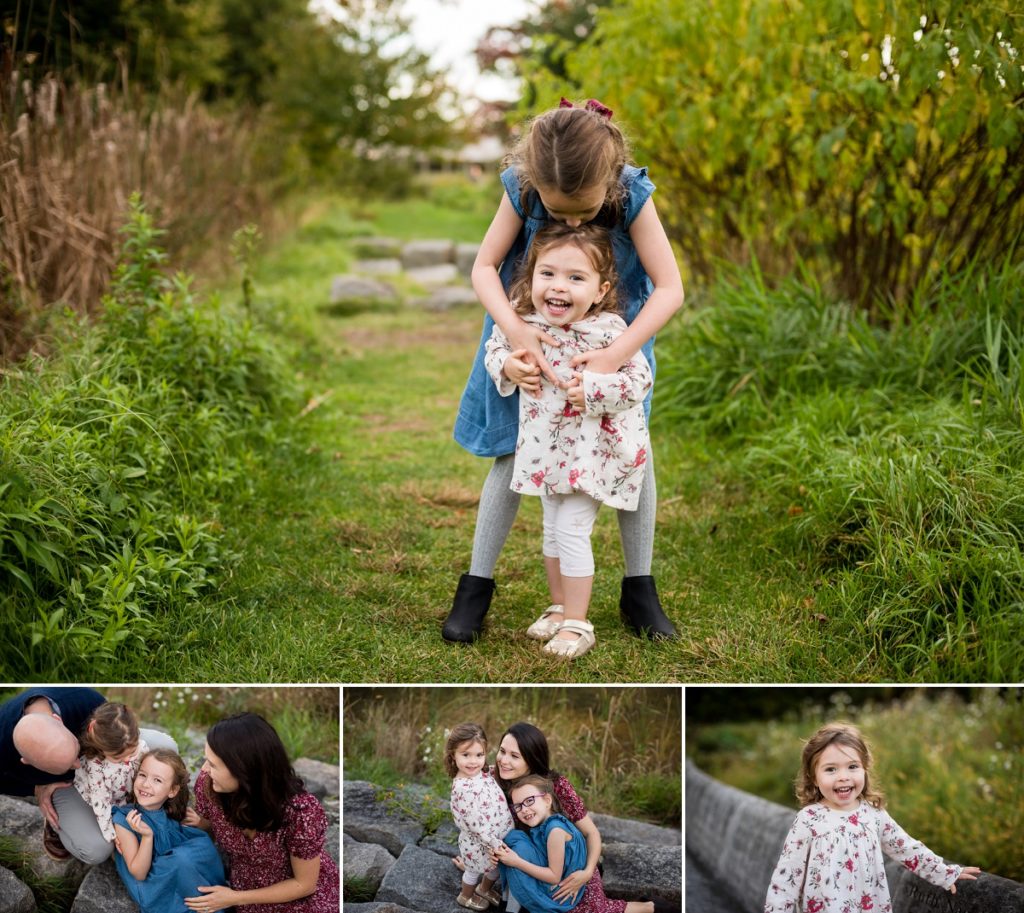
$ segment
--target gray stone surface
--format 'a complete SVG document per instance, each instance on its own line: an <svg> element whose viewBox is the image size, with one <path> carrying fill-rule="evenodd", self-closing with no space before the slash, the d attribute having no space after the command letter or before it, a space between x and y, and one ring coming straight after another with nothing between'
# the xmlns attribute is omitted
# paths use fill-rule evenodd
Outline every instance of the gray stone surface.
<svg viewBox="0 0 1024 913"><path fill-rule="evenodd" d="M377 799L373 785L365 781L345 781L343 788L344 831L360 842L379 844L398 857L406 846L416 844L426 833L422 823L400 812L386 809Z"/></svg>
<svg viewBox="0 0 1024 913"><path fill-rule="evenodd" d="M619 843L603 843L604 887L608 897L630 900L644 897L655 902L658 913L681 909L682 900L682 850L680 846L647 846Z"/></svg>
<svg viewBox="0 0 1024 913"><path fill-rule="evenodd" d="M385 876L376 897L377 900L393 902L414 910L436 913L460 913L463 909L455 901L460 888L460 874L448 859L416 846L407 846Z"/></svg>
<svg viewBox="0 0 1024 913"><path fill-rule="evenodd" d="M0 866L0 913L33 913L36 909L35 899L30 889L12 872Z"/></svg>
<svg viewBox="0 0 1024 913"><path fill-rule="evenodd" d="M344 274L333 277L330 294L330 303L335 305L350 303L379 302L393 303L398 301L399 297L394 287L387 283L349 274Z"/></svg>
<svg viewBox="0 0 1024 913"><path fill-rule="evenodd" d="M312 759L300 758L293 763L296 774L304 781L305 789L321 800L327 796L338 796L340 787L340 769L338 765L333 765Z"/></svg>
<svg viewBox="0 0 1024 913"><path fill-rule="evenodd" d="M138 913L139 907L128 897L112 860L108 860L102 864L91 869L79 889L71 908L71 913Z"/></svg>
<svg viewBox="0 0 1024 913"><path fill-rule="evenodd" d="M458 841L458 829L451 820L442 823L434 833L423 838L419 843L421 847L450 858L459 854Z"/></svg>
<svg viewBox="0 0 1024 913"><path fill-rule="evenodd" d="M391 902L384 902L374 901L367 903L343 903L343 913L416 913L418 912Z"/></svg>
<svg viewBox="0 0 1024 913"><path fill-rule="evenodd" d="M377 259L358 259L352 265L352 269L357 272L369 275L386 276L394 276L402 273L402 265L400 260L396 258L381 258Z"/></svg>
<svg viewBox="0 0 1024 913"><path fill-rule="evenodd" d="M474 290L465 286L444 286L437 289L428 297L422 300L422 306L429 310L443 312L459 307L474 307L479 306L479 299Z"/></svg>
<svg viewBox="0 0 1024 913"><path fill-rule="evenodd" d="M591 817L600 832L603 843L630 843L651 846L679 846L682 842L681 830L663 827L643 822L607 815L592 813Z"/></svg>
<svg viewBox="0 0 1024 913"><path fill-rule="evenodd" d="M451 240L430 239L407 242L402 248L400 257L405 270L409 270L446 263L454 264L455 246Z"/></svg>
<svg viewBox="0 0 1024 913"><path fill-rule="evenodd" d="M62 861L53 860L44 853L42 844L43 818L35 803L25 799L0 795L0 833L13 838L27 855L28 865L37 876L43 878L59 878L77 886L85 876L88 866L73 858Z"/></svg>
<svg viewBox="0 0 1024 913"><path fill-rule="evenodd" d="M425 287L432 287L444 285L452 282L458 278L458 273L454 264L448 263L442 263L433 265L406 269L406 276L411 280Z"/></svg>
<svg viewBox="0 0 1024 913"><path fill-rule="evenodd" d="M458 243L455 248L455 263L460 274L468 279L471 275L473 265L479 249L480 244L472 243Z"/></svg>
<svg viewBox="0 0 1024 913"><path fill-rule="evenodd" d="M387 872L395 863L395 857L383 847L377 844L368 844L353 842L345 845L344 869L346 878L356 878L371 884L375 893Z"/></svg>
<svg viewBox="0 0 1024 913"><path fill-rule="evenodd" d="M402 242L395 238L374 236L352 238L352 248L360 258L376 258L380 259L389 258L399 258L402 247Z"/></svg>
<svg viewBox="0 0 1024 913"><path fill-rule="evenodd" d="M1024 885L998 876L981 873L977 881L959 881L955 895L934 886L914 875L897 863L893 862L885 866L895 913L932 913L937 910L946 913L1024 913Z"/></svg>

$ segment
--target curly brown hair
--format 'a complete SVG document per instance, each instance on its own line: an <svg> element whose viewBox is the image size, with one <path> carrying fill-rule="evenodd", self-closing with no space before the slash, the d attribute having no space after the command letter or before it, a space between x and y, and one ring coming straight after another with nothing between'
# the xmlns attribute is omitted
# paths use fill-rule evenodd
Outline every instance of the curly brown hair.
<svg viewBox="0 0 1024 913"><path fill-rule="evenodd" d="M123 703L105 702L97 707L86 721L79 737L80 744L85 757L94 759L104 757L109 754L116 754L138 744L140 738L138 722L134 712Z"/></svg>
<svg viewBox="0 0 1024 913"><path fill-rule="evenodd" d="M582 106L554 108L534 118L520 140L506 157L504 164L515 169L520 179L522 206L527 209L530 191L552 189L570 197L593 188L606 187L605 205L611 209L617 219L622 210L623 192L619 179L623 166L630 161L629 144L622 130L608 118Z"/></svg>
<svg viewBox="0 0 1024 913"><path fill-rule="evenodd" d="M816 784L816 768L819 757L826 748L834 744L854 751L860 758L864 772L864 788L860 796L872 806L880 809L884 807L884 795L871 780L873 758L867 742L857 727L848 723L839 721L825 724L805 743L802 754L800 771L795 783L795 794L802 807L821 801L822 795Z"/></svg>
<svg viewBox="0 0 1024 913"><path fill-rule="evenodd" d="M567 245L575 246L587 257L601 282L608 281L610 287L600 301L594 303L586 315L591 316L605 312L619 313L618 279L613 248L607 230L592 223L571 227L563 223L552 223L536 232L525 259L518 269L509 290L509 299L515 312L524 315L535 312L532 297L533 276L538 260L549 250Z"/></svg>
<svg viewBox="0 0 1024 913"><path fill-rule="evenodd" d="M177 787L177 793L166 800L163 809L169 818L178 821L183 821L188 807L190 797L189 778L188 772L183 760L175 751L165 748L157 748L147 752L141 760L140 765L150 758L154 759L170 767L173 773L172 786ZM129 796L129 801L133 803L137 802L133 786Z"/></svg>
<svg viewBox="0 0 1024 913"><path fill-rule="evenodd" d="M468 743L480 743L486 752L488 748L488 741L484 728L478 724L469 722L459 724L452 728L446 741L444 756L445 769L449 776L454 778L459 773L455 760L455 754L459 746Z"/></svg>

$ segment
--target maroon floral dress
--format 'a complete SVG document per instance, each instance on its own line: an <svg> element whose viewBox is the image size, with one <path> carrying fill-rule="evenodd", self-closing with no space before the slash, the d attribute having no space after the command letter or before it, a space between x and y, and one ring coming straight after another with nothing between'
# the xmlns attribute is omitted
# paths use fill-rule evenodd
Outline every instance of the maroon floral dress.
<svg viewBox="0 0 1024 913"><path fill-rule="evenodd" d="M820 803L809 805L800 810L786 839L767 894L764 913L891 913L892 907L884 866L883 854L900 861L908 870L936 886L949 890L961 873L961 866L948 865L921 842L909 836L885 811L863 802L851 812L840 812Z"/></svg>
<svg viewBox="0 0 1024 913"><path fill-rule="evenodd" d="M230 886L235 890L246 891L267 887L293 877L290 856L305 859L320 858L320 869L316 889L312 895L287 902L272 904L242 904L234 907L235 913L337 913L339 906L339 875L337 866L324 849L327 826L326 815L319 801L310 793L302 792L291 799L285 814L285 824L276 831L258 832L250 839L241 828L228 821L211 787L208 774L204 770L198 777L195 790L197 812L210 822L217 847L227 853Z"/></svg>
<svg viewBox="0 0 1024 913"><path fill-rule="evenodd" d="M587 884L581 901L572 909L572 913L624 913L628 901L611 899L606 896L600 872L596 868L593 875ZM586 807L565 776L560 776L553 781L554 792L565 816L575 824L588 814Z"/></svg>

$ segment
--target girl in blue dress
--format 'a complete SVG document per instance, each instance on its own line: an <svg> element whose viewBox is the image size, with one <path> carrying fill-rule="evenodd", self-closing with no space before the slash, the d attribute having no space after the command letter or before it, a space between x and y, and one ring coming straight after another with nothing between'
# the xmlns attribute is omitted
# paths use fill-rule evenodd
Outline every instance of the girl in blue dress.
<svg viewBox="0 0 1024 913"><path fill-rule="evenodd" d="M574 908L581 903L586 895L586 888L560 902L554 900L552 894L564 877L585 868L587 855L586 840L576 826L562 814L551 781L535 774L518 780L511 792L512 811L528 831L516 830L509 833L493 855L499 864L503 884L516 899L532 913L560 913Z"/></svg>
<svg viewBox="0 0 1024 913"><path fill-rule="evenodd" d="M510 489L518 429L518 395L539 395L541 375L563 387L544 355L541 344L558 345L542 328L527 324L511 307L507 291L537 231L553 220L573 226L591 222L609 229L619 276L619 295L628 329L608 347L575 355L570 363L575 370L612 375L641 350L654 373L653 338L683 303L683 288L676 260L651 198L654 188L645 169L629 165L626 139L611 119L612 112L594 99L579 108L564 100L561 106L535 118L501 176L505 192L479 250L472 272L473 287L487 312L477 355L458 410L454 438L473 454L495 459L481 493L470 570L461 576L442 635L448 641L471 642L478 637L495 588L494 567L515 518L520 496ZM640 503L635 511L618 511L625 563L620 602L621 618L634 633L652 638L674 636L676 631L662 609L651 570L656 503L653 460L648 453ZM496 323L514 348L504 373L519 387L519 393L502 398L484 367L485 345ZM564 607L552 604L530 627L532 637L547 638L560 631ZM650 395L644 401L645 417L649 419Z"/></svg>
<svg viewBox="0 0 1024 913"><path fill-rule="evenodd" d="M155 749L144 756L135 779L131 799L134 805L114 807L112 815L118 851L115 855L115 864L131 898L138 904L142 913L189 913L183 898L197 895L197 886L225 884L226 878L220 857L210 837L202 830L181 824L187 810L189 797L188 774L182 759L174 752L167 749Z"/></svg>

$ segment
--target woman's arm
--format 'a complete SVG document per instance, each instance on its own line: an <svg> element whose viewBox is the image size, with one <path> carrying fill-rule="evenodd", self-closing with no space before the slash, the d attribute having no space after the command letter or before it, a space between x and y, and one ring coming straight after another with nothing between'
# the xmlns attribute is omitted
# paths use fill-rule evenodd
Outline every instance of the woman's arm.
<svg viewBox="0 0 1024 913"><path fill-rule="evenodd" d="M123 857L129 871L135 879L141 881L146 878L152 865L153 839L152 831L147 827L145 831L140 830L137 838L135 831L115 823L114 828L117 845ZM133 827L139 827L137 822ZM135 810L134 815L140 814Z"/></svg>
<svg viewBox="0 0 1024 913"><path fill-rule="evenodd" d="M499 207L485 235L475 260L471 275L472 285L483 306L508 339L512 351L525 349L529 357L554 384L561 385L546 359L541 348L541 341L557 346L558 342L538 327L531 326L514 312L499 276L498 269L522 228L523 224L507 195L503 194Z"/></svg>
<svg viewBox="0 0 1024 913"><path fill-rule="evenodd" d="M293 876L269 886L257 889L241 891L225 886L200 886L196 889L201 892L201 896L185 898L185 903L188 908L195 911L216 910L243 904L263 904L284 903L311 895L315 892L320 870L320 856L308 860L290 855Z"/></svg>
<svg viewBox="0 0 1024 913"><path fill-rule="evenodd" d="M653 200L648 198L628 230L642 264L653 284L654 290L626 331L607 348L578 354L571 361L576 370L585 363L592 372L607 374L614 373L624 364L650 339L663 328L682 305L684 297L682 281L671 245L658 216Z"/></svg>

